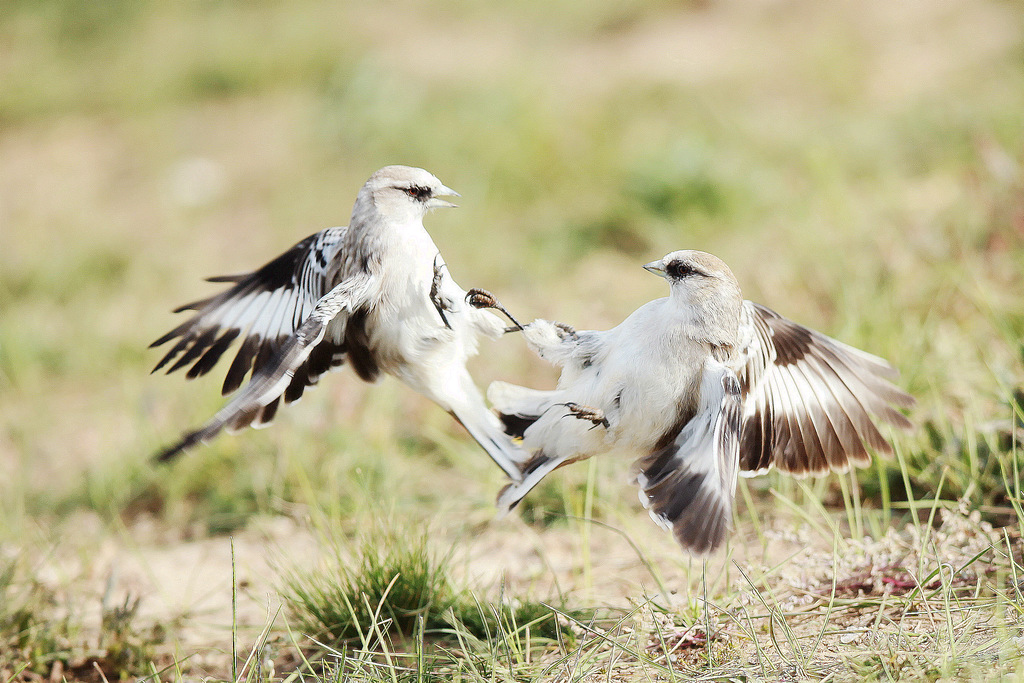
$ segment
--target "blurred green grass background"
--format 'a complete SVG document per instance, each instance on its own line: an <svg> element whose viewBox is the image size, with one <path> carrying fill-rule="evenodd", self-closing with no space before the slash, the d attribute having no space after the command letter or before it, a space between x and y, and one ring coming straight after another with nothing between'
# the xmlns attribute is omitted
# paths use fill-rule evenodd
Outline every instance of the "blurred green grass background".
<svg viewBox="0 0 1024 683"><path fill-rule="evenodd" d="M0 167L2 455L26 490L65 486L104 461L133 461L219 404L213 390L146 376L154 357L144 346L175 321L166 309L211 291L199 277L249 269L315 229L346 222L354 193L368 174L388 162L426 166L464 195L463 209L431 218L428 225L463 285L492 287L521 315L557 317L586 328L612 325L640 303L664 293L637 265L680 246L707 249L731 263L749 297L894 361L921 402L921 414L947 431L966 423L1010 418L1009 395L1020 383L1024 217L1021 170L1024 85L1022 19L1009 2L877 4L828 9L809 3L520 3L499 7L470 2L359 4L316 2L53 2L10 2L0 22ZM362 409L374 397L343 375L286 419L302 422L318 409L326 431L359 434L363 422L402 421L399 431L419 449L418 430L397 416L409 411L436 419L418 400L385 388L391 407ZM551 375L510 340L477 366L482 382L494 377L549 383ZM294 426L213 445L215 449L279 448Z"/></svg>
<svg viewBox="0 0 1024 683"><path fill-rule="evenodd" d="M117 523L150 513L180 536L217 534L242 527L251 515L313 510L352 528L375 506L472 523L487 519L500 474L447 416L394 382L366 388L346 372L329 377L301 404L283 411L272 429L221 438L172 469L153 471L146 458L160 446L220 407L219 378L192 384L147 374L158 356L145 346L178 321L168 309L213 291L201 277L250 270L314 230L346 223L356 191L372 171L391 162L424 166L464 196L459 210L431 216L426 223L461 285L491 288L521 318L550 317L584 328L606 328L664 290L638 266L679 247L709 250L729 262L749 298L892 361L920 404L913 417L923 428L900 440L912 486L922 495L963 496L997 520L1012 514L1024 356L1024 18L1016 2L993 0L854 3L629 0L625 2L326 2L8 0L0 14L0 469L0 540L53 539L85 509ZM497 378L544 386L554 375L511 337L490 346L474 366L481 386ZM580 513L589 470L581 465L558 473L538 494L529 519ZM593 511L634 509L623 462L599 461ZM869 503L905 495L899 467L861 472L860 486ZM774 476L752 482L755 495L771 486L799 496L797 485ZM814 491L841 505L837 483L825 480Z"/></svg>

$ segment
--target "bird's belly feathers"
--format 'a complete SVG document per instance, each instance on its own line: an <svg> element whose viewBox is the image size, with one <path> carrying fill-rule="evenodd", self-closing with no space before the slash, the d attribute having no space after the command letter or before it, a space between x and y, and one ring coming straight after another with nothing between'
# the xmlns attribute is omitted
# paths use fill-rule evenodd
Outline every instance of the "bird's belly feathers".
<svg viewBox="0 0 1024 683"><path fill-rule="evenodd" d="M699 377L690 364L667 358L657 359L662 362L653 362L650 356L634 355L635 362L624 364L626 371L609 378L603 393L609 422L608 439L616 447L642 453L650 452L666 433L675 428L686 406L695 379Z"/></svg>
<svg viewBox="0 0 1024 683"><path fill-rule="evenodd" d="M609 423L608 428L594 427L591 422L565 416L565 408L549 410L527 434L527 446L534 442L548 451L553 443L557 454L577 453L584 457L611 450L627 450L639 455L648 453L665 438L666 433L679 429L681 419L692 413L689 407L695 382L699 381L700 367L688 359L700 356L688 352L689 340L677 340L656 335L633 337L631 344L609 344L610 353L594 359L593 364L579 372L568 385L559 385L558 402L569 402L602 410Z"/></svg>
<svg viewBox="0 0 1024 683"><path fill-rule="evenodd" d="M431 298L431 289L433 277L433 254L426 260L421 253L416 267L404 273L404 277L390 277L384 280L380 299L377 306L369 313L371 332L368 336L368 347L380 367L418 390L433 377L445 372L452 364L464 365L466 359L476 351L475 336L468 327L465 318L464 294L445 271L441 294L447 297L453 309L445 311L444 320ZM451 327L445 325L446 318Z"/></svg>

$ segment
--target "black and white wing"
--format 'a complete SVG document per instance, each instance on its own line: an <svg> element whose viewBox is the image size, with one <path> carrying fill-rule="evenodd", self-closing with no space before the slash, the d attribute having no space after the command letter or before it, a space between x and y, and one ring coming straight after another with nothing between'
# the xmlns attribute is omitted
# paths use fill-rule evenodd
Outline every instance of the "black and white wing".
<svg viewBox="0 0 1024 683"><path fill-rule="evenodd" d="M344 313L350 313L366 305L373 278L364 273L341 282L318 301L304 321L293 334L276 347L269 359L254 371L250 382L204 426L185 435L175 444L157 455L158 461L168 461L193 445L210 439L226 427L250 424L269 404L277 402L282 394L296 379L298 370L304 368L311 355L323 341L329 326Z"/></svg>
<svg viewBox="0 0 1024 683"><path fill-rule="evenodd" d="M229 289L215 296L179 307L175 312L190 310L197 311L192 317L152 343L151 348L178 339L155 367L154 372L168 365L167 373L188 367L186 377L191 379L208 373L237 338L242 341L226 375L222 390L225 395L239 389L250 370L256 375L296 331L330 289L329 266L339 255L346 227L325 229L308 237L257 270L242 275L214 277L208 281L234 283ZM282 389L286 403L298 400L307 386L315 384L323 373L345 362L344 340L328 338L311 351L301 366L293 369L291 383ZM275 414L279 401L273 399L247 421L239 417L231 427L240 429L254 422L258 425L267 424Z"/></svg>
<svg viewBox="0 0 1024 683"><path fill-rule="evenodd" d="M910 408L916 401L890 382L898 374L886 361L790 321L764 306L745 300L741 320L740 365L737 370L744 399L740 465L746 476L765 472L773 466L793 475L818 475L870 464L870 450L888 455L893 449L876 425L876 420L906 429L913 425L896 407Z"/></svg>
<svg viewBox="0 0 1024 683"><path fill-rule="evenodd" d="M725 540L732 517L732 507L736 484L742 409L740 386L734 373L723 364L709 358L701 378L700 397L695 414L681 429L671 443L636 462L636 481L641 488L640 499L657 524L671 531L684 549L696 554L707 554L718 548Z"/></svg>

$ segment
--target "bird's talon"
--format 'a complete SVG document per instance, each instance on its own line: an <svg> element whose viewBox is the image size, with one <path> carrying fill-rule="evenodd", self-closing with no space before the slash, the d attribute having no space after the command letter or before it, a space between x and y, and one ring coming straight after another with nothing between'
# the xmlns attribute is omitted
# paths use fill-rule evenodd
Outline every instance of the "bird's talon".
<svg viewBox="0 0 1024 683"><path fill-rule="evenodd" d="M449 298L440 294L440 288L443 277L443 269L447 267L441 257L439 252L435 257L433 268L434 272L430 292L430 299L442 320L444 324L448 329L452 328L444 312L453 310L454 302Z"/></svg>
<svg viewBox="0 0 1024 683"><path fill-rule="evenodd" d="M494 295L484 289L474 288L467 291L465 299L468 304L473 307L479 309L491 308L497 310L507 317L514 325L504 329L504 333L522 331L523 327L507 310L497 299Z"/></svg>
<svg viewBox="0 0 1024 683"><path fill-rule="evenodd" d="M554 322L553 325L557 328L559 337L563 341L567 339L573 339L577 338L577 333L574 327L564 323L558 322Z"/></svg>
<svg viewBox="0 0 1024 683"><path fill-rule="evenodd" d="M478 309L485 308L494 308L498 303L495 297L490 293L485 290L475 288L467 291L465 299L468 304L473 307Z"/></svg>
<svg viewBox="0 0 1024 683"><path fill-rule="evenodd" d="M573 417L580 419L590 421L593 425L591 429L601 426L607 429L610 425L603 411L599 409L580 405L573 402L568 402L563 404L570 412L562 417Z"/></svg>

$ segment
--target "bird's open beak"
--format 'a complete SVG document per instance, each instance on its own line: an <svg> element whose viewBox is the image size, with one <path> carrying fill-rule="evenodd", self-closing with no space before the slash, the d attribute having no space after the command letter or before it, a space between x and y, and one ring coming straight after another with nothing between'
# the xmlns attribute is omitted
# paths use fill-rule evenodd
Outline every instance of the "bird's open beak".
<svg viewBox="0 0 1024 683"><path fill-rule="evenodd" d="M441 208L458 208L458 205L440 198L440 196L449 196L460 197L461 195L457 192L443 185L427 202L426 205L428 209Z"/></svg>
<svg viewBox="0 0 1024 683"><path fill-rule="evenodd" d="M642 267L650 272L662 277L666 277L666 271L661 260L657 260L646 264Z"/></svg>

